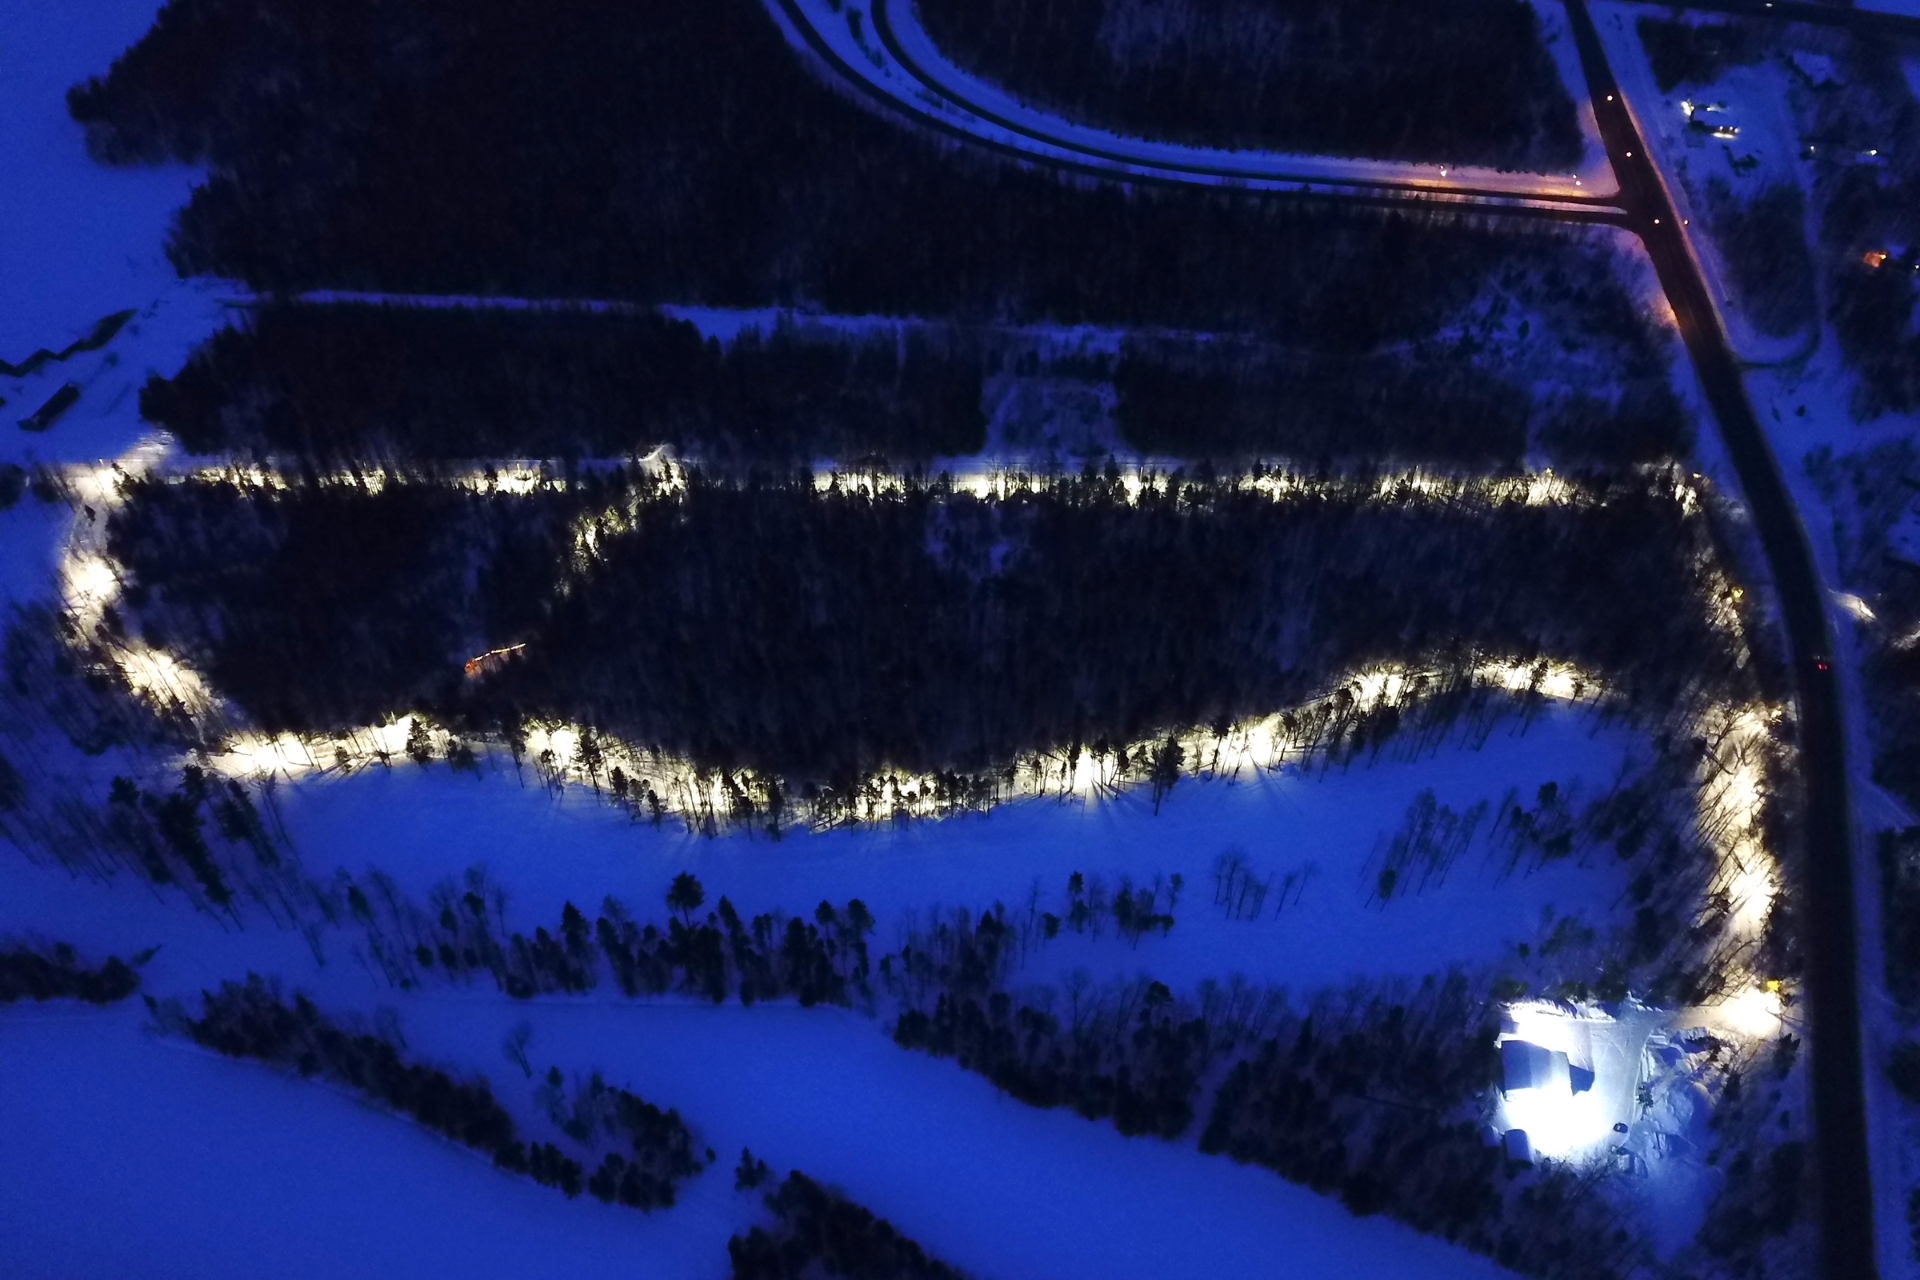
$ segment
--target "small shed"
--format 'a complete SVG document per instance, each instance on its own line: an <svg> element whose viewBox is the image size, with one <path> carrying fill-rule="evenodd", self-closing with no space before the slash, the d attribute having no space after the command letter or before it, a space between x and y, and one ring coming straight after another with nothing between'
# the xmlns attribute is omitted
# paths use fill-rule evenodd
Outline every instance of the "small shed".
<svg viewBox="0 0 1920 1280"><path fill-rule="evenodd" d="M1500 1043L1503 1094L1528 1089L1542 1089L1569 1096L1573 1090L1568 1056L1564 1051L1553 1050L1519 1039L1508 1039Z"/></svg>
<svg viewBox="0 0 1920 1280"><path fill-rule="evenodd" d="M1529 1138L1524 1130L1515 1128L1507 1131L1504 1137L1504 1146L1506 1158L1510 1164L1531 1166L1533 1162L1533 1155Z"/></svg>

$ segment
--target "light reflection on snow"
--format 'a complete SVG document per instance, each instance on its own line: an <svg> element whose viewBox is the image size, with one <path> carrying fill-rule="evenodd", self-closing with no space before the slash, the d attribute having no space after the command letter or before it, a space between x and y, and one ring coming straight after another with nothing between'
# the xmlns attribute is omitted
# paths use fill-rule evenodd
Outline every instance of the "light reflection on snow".
<svg viewBox="0 0 1920 1280"><path fill-rule="evenodd" d="M170 474L162 468L174 451L170 437L152 436L112 463L69 470L68 487L94 514L76 517L60 573L66 607L87 641L98 639L135 691L163 705L179 705L198 718L217 719L214 767L234 775L301 774L389 762L405 750L412 717L305 738L231 730L208 683L181 658L129 637L107 637L100 628L123 585L105 550L105 526L128 478L150 475L284 488L289 480L270 466L209 464ZM1775 708L1726 706L1708 711L1697 820L1702 837L1729 869L1722 883L1735 926L1746 937L1759 935L1778 881L1759 826ZM1231 725L1224 736L1203 725L1173 731L1189 773L1234 777L1302 762L1324 746L1310 722L1333 706L1352 716L1408 705L1433 686L1441 673L1411 664L1383 664L1351 672L1305 704ZM1606 495L1545 471L1505 477L1466 477L1416 470L1368 476L1322 475L1264 469L1241 478L1241 487L1279 501L1343 498L1532 505L1603 502ZM596 782L616 766L686 818L729 813L730 788L744 787L764 800L766 781L704 770L683 759L602 736L595 777L586 776L577 725L528 726L528 751L557 781ZM1100 754L1055 749L1020 760L1009 773L1016 794L1095 797L1121 786L1120 753L1123 749L1136 780L1147 757L1168 736L1163 732ZM633 463L653 482L614 505L577 518L572 536L577 569L598 556L603 540L632 527L644 506L684 491L688 472L664 447ZM1603 681L1569 664L1486 657L1471 669L1473 685L1566 703L1606 696ZM865 820L936 814L942 807L940 779L883 768L862 783L852 809ZM483 492L523 493L567 487L563 469L537 460L518 460L437 472L426 479ZM984 465L947 472L954 489L987 500L1004 500L1035 483L1029 474ZM821 467L814 474L816 490L880 494L906 491L907 476ZM1119 488L1133 502L1170 495L1178 474L1139 465L1118 472ZM1743 635L1738 591L1708 564L1714 622L1736 638ZM1699 509L1701 480L1674 468L1652 468L1642 481L1667 486L1688 511ZM376 489L388 482L383 472L338 471L317 476L318 482ZM476 742L468 744L484 756L495 748Z"/></svg>

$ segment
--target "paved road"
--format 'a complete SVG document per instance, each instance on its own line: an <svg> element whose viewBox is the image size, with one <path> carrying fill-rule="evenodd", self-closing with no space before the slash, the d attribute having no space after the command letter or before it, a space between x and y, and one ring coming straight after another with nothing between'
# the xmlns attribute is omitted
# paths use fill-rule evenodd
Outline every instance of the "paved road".
<svg viewBox="0 0 1920 1280"><path fill-rule="evenodd" d="M819 33L795 0L768 0L809 49L852 89L919 126L1029 164L1140 186L1198 187L1227 192L1219 180L1290 184L1246 187L1247 195L1369 207L1403 207L1410 202L1435 205L1471 203L1477 214L1523 219L1626 226L1626 216L1611 198L1539 196L1509 190L1363 177L1330 177L1324 174L1250 173L1246 170L1157 162L1086 148L1075 142L1054 139L968 102L930 79L915 82L974 120L1030 139L1039 146L1023 146L967 128L963 123L920 107L905 96L880 85L848 63ZM886 0L872 0L873 27L896 58L903 58L885 18Z"/></svg>
<svg viewBox="0 0 1920 1280"><path fill-rule="evenodd" d="M1823 589L1803 528L1744 386L1739 366L1673 207L1610 69L1584 0L1565 1L1602 137L1621 187L1616 209L1477 203L1476 214L1618 224L1638 235L1648 250L1753 515L1783 611L1799 705L1808 849L1804 922L1808 954L1806 982L1814 1108L1814 1156L1822 1276L1827 1280L1874 1280L1876 1274L1859 1015L1852 853L1840 696L1834 671ZM789 0L776 0L795 30L852 86L922 125L1032 163L1133 182L1181 185L1183 178L1124 175L1105 165L1050 156L979 136L900 100L844 64ZM1788 0L1699 0L1688 8L1847 27L1862 32L1920 35L1920 20ZM1273 190L1265 195L1354 204L1400 204L1429 194L1404 188L1367 193ZM906 63L885 22L885 0L873 0L874 25L894 57ZM961 100L952 104L1001 128L1020 128ZM1449 194L1466 199L1511 195L1462 188ZM1183 180L1189 186L1224 175L1197 172ZM921 81L945 97L947 89Z"/></svg>
<svg viewBox="0 0 1920 1280"><path fill-rule="evenodd" d="M1617 202L1613 197L1552 188L1533 190L1422 179L1377 176L1365 172L1367 161L1355 162L1354 172L1346 176L1302 172L1284 167L1228 167L1156 158L1142 153L1102 148L1048 131L1031 121L1022 121L989 108L923 68L899 40L890 15L890 0L868 0L873 31L893 61L927 91L967 114L1044 145L1091 159L1120 165L1141 166L1171 174L1214 179L1226 178L1278 183L1309 183L1414 194L1491 199L1549 201L1554 204L1616 212ZM1540 177L1536 182L1564 184L1565 180Z"/></svg>
<svg viewBox="0 0 1920 1280"><path fill-rule="evenodd" d="M1807 1006L1811 1030L1815 1157L1822 1265L1826 1280L1871 1280L1876 1274L1859 1017L1852 856L1840 700L1831 652L1824 595L1804 530L1744 387L1739 368L1668 196L1609 68L1584 0L1566 0L1571 25L1632 228L1647 246L1753 513L1784 614L1800 706L1808 849L1804 922L1808 932Z"/></svg>

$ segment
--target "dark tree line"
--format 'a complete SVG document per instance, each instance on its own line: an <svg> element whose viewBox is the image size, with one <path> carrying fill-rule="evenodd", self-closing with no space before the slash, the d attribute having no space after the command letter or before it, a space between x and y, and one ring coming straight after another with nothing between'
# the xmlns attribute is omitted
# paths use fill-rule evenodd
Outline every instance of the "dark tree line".
<svg viewBox="0 0 1920 1280"><path fill-rule="evenodd" d="M784 326L727 343L701 340L693 325L651 313L281 304L260 306L247 324L216 333L171 380L154 375L141 393L142 416L174 433L189 452L293 456L327 466L398 460L604 456L643 452L660 443L722 463L811 463L815 458L918 460L975 453L983 446L982 374L1043 375L1038 358L998 331L915 324L859 337ZM1533 371L1481 353L1466 339L1352 354L1226 338L1129 337L1116 357L1061 362L1044 374L1113 382L1120 438L1143 454L1189 458L1267 456L1514 468L1531 448L1550 450L1556 465L1639 463L1684 454L1689 436L1654 337L1601 255L1567 249L1537 283L1573 314L1590 349L1604 351L1620 389L1600 396L1539 393ZM1412 234L1404 222L1388 238Z"/></svg>
<svg viewBox="0 0 1920 1280"><path fill-rule="evenodd" d="M777 1221L771 1230L757 1225L745 1234L731 1237L728 1246L733 1280L800 1280L824 1274L854 1280L964 1280L964 1274L930 1256L915 1242L869 1210L820 1185L796 1170L763 1198Z"/></svg>
<svg viewBox="0 0 1920 1280"><path fill-rule="evenodd" d="M221 836L231 844L247 847L262 866L272 870L280 862L277 847L246 789L236 780L213 780L199 766L187 765L182 770L180 785L171 793L143 792L131 778L115 776L110 785L106 827L114 844L129 855L156 886L179 883L182 869L197 884L201 898L209 906L232 914L234 894L205 834L206 818L212 817Z"/></svg>
<svg viewBox="0 0 1920 1280"><path fill-rule="evenodd" d="M1811 119L1807 132L1818 222L1817 254L1825 286L1826 317L1858 382L1852 407L1857 418L1912 411L1920 405L1920 337L1911 322L1920 288L1920 103L1899 67L1899 46L1883 41L1848 39L1835 59L1845 83L1815 91L1806 100Z"/></svg>
<svg viewBox="0 0 1920 1280"><path fill-rule="evenodd" d="M1130 339L1114 369L1117 425L1123 440L1146 455L1181 457L1279 456L1329 464L1359 460L1499 469L1515 469L1530 452L1546 453L1557 467L1618 466L1682 458L1691 447L1691 431L1669 382L1667 366L1638 317L1597 308L1585 316L1586 340L1595 347L1609 340L1621 351L1611 387L1579 392L1541 391L1525 370L1478 358L1470 343L1421 342L1408 349L1336 356L1225 340L1198 344ZM1564 287L1603 298L1618 293L1617 283L1589 279L1587 290L1569 280Z"/></svg>
<svg viewBox="0 0 1920 1280"><path fill-rule="evenodd" d="M605 1140L617 1148L606 1152L585 1185L588 1192L604 1203L617 1202L643 1210L674 1205L677 1185L700 1171L711 1158L704 1162L696 1151L692 1134L676 1110L664 1110L623 1088L607 1085L597 1071L576 1088L563 1110L556 1098L554 1117L569 1137L589 1148ZM557 1067L549 1072L548 1087L557 1091L561 1080Z"/></svg>
<svg viewBox="0 0 1920 1280"><path fill-rule="evenodd" d="M1777 182L1744 201L1719 177L1708 180L1707 213L1714 244L1727 265L1744 314L1763 333L1778 336L1790 335L1817 319L1814 268L1805 233L1804 202L1798 182Z"/></svg>
<svg viewBox="0 0 1920 1280"><path fill-rule="evenodd" d="M18 946L0 951L0 1005L26 1000L75 999L95 1005L112 1004L132 994L139 986L138 974L118 957L110 957L95 969L83 965L71 944L57 943L47 950Z"/></svg>
<svg viewBox="0 0 1920 1280"><path fill-rule="evenodd" d="M143 633L181 647L259 725L322 732L425 707L445 723L479 731L545 717L582 724L719 769L753 769L848 790L876 766L934 770L994 768L1070 737L1082 745L1133 743L1173 725L1211 724L1303 702L1360 665L1409 659L1464 670L1482 654L1573 661L1648 706L1675 705L1694 684L1744 678L1702 604L1709 532L1654 480L1608 491L1604 501L1503 506L1471 491L1451 501L1380 492L1363 478L1279 503L1236 482L1173 478L1130 501L1117 473L1037 482L989 502L929 481L886 493L690 476L687 489L628 502L622 522L599 520L595 555L576 571L561 509L586 510L587 487L526 499L389 483L376 494L345 485L270 490L225 484L141 483L108 529L113 552L138 584L126 601ZM514 641L527 649L483 680L460 678L462 656ZM608 503L623 502L618 477L597 480Z"/></svg>
<svg viewBox="0 0 1920 1280"><path fill-rule="evenodd" d="M881 965L890 991L904 1004L895 1024L895 1043L955 1060L1031 1106L1070 1107L1085 1118L1110 1120L1122 1133L1176 1138L1190 1129L1205 1086L1216 1086L1200 1137L1201 1150L1265 1166L1322 1194L1338 1196L1356 1214L1384 1213L1534 1276L1603 1280L1631 1274L1641 1249L1617 1213L1564 1167L1517 1173L1487 1141L1481 1103L1497 1079L1497 1011L1485 988L1458 973L1424 979L1416 990L1327 993L1298 1008L1280 991L1210 982L1189 999L1146 977L1095 987L1083 978L1017 995L1004 987L1010 927L1003 912L946 920Z"/></svg>
<svg viewBox="0 0 1920 1280"><path fill-rule="evenodd" d="M376 488L303 482L298 498L284 502L265 490L223 482L181 485L157 479L137 481L109 529L118 556L142 568L105 626L120 628L123 613L139 619L147 643L195 649L214 680L264 724L367 723L409 701L437 702L457 681L463 659L488 648L485 637L530 632L555 584L555 568L566 558L567 518L592 499L593 483L576 493L539 492L504 507L453 485L395 479ZM197 642L211 626L223 639L207 651Z"/></svg>
<svg viewBox="0 0 1920 1280"><path fill-rule="evenodd" d="M652 314L269 304L255 311L247 325L218 332L171 380L154 376L141 393L141 415L175 433L189 453L295 454L326 464L390 457L405 460L624 455L662 444L715 459L809 463L820 456L850 461L873 455L907 460L973 453L984 445L980 357L957 332L938 336L922 326L839 339L782 328L723 344L702 338L692 324Z"/></svg>
<svg viewBox="0 0 1920 1280"><path fill-rule="evenodd" d="M1176 1011L1166 985L1146 979L1123 989L1109 1009L1076 1000L1066 1013L1016 1003L1013 996L997 987L1009 928L1003 914L983 911L969 926L964 916L939 931L930 949L905 947L896 966L890 955L883 964L886 976L900 984L935 992L930 1009L908 1007L897 1018L893 1035L897 1045L956 1060L1019 1100L1038 1107L1068 1106L1087 1119L1110 1118L1120 1133L1175 1138L1187 1129L1192 1119L1195 1093L1209 1057L1205 1025Z"/></svg>
<svg viewBox="0 0 1920 1280"><path fill-rule="evenodd" d="M408 1060L388 1038L344 1029L326 1017L301 993L288 1005L276 984L251 974L244 984L224 982L217 992L202 992L200 1017L148 1000L162 1021L185 1032L197 1043L229 1057L256 1059L346 1086L448 1138L491 1157L499 1168L526 1175L573 1198L585 1191L644 1210L673 1204L675 1186L703 1167L692 1155L692 1137L676 1113L659 1111L623 1089L608 1089L597 1075L575 1105L575 1119L584 1121L574 1139L590 1150L604 1131L632 1153L610 1152L590 1177L581 1163L550 1142L526 1142L484 1081L462 1082L441 1069Z"/></svg>
<svg viewBox="0 0 1920 1280"><path fill-rule="evenodd" d="M1920 828L1884 829L1876 835L1876 854L1881 876L1882 918L1885 940L1886 982L1896 1000L1909 1009L1920 1008Z"/></svg>
<svg viewBox="0 0 1920 1280"><path fill-rule="evenodd" d="M395 986L410 987L427 981L470 981L483 974L511 997L587 992L609 979L629 998L677 994L718 1002L793 999L806 1008L821 1003L846 1007L871 993L868 939L876 922L858 898L838 908L823 900L806 918L775 911L743 918L724 895L704 916L695 914L706 899L696 879L682 875L693 896L668 896L674 914L663 924L636 921L623 904L609 895L593 919L568 902L557 920L527 933L507 927L502 898L479 870L469 870L464 888L450 881L436 888L425 909L402 897L389 880L375 872L368 885L344 883L345 913L366 929L368 960Z"/></svg>
<svg viewBox="0 0 1920 1280"><path fill-rule="evenodd" d="M1758 63L1766 52L1758 30L1743 22L1690 23L1679 19L1664 19L1644 16L1639 18L1636 26L1660 91L1669 92L1683 83L1710 84L1731 67Z"/></svg>
<svg viewBox="0 0 1920 1280"><path fill-rule="evenodd" d="M1162 324L1193 330L1250 330L1351 348L1421 333L1472 296L1491 263L1551 259L1563 235L1487 229L1447 216L1339 212L1243 193L1087 187L924 136L870 112L808 70L757 0L684 0L639 6L610 0L519 0L477 8L460 0L346 1L317 7L292 0L170 0L147 36L68 100L96 155L114 163L173 157L210 161L214 171L184 211L170 250L182 271L240 278L260 288L331 287L818 308L849 313Z"/></svg>
<svg viewBox="0 0 1920 1280"><path fill-rule="evenodd" d="M935 43L956 62L1026 101L1117 132L1210 147L1335 154L1521 169L1569 170L1578 164L1582 146L1572 101L1541 36L1536 12L1522 0L1386 0L1191 0L1179 5L1133 0L892 0L896 9L913 3Z"/></svg>

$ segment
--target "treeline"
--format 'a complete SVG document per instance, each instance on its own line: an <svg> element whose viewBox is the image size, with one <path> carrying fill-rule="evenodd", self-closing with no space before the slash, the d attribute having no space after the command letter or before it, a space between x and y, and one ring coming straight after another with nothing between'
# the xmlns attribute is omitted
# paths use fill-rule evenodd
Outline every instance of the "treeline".
<svg viewBox="0 0 1920 1280"><path fill-rule="evenodd" d="M1542 40L1537 14L1524 0L1450 0L1442 5L1408 0L1191 0L1179 5L1124 0L893 0L897 8L913 3L930 36L954 61L1021 98L1070 118L1128 134L1219 148L1276 150L1561 171L1577 166L1582 144L1572 101Z"/></svg>
<svg viewBox="0 0 1920 1280"><path fill-rule="evenodd" d="M1641 16L1635 24L1660 92L1670 92L1682 83L1709 84L1732 67L1760 62L1765 52L1759 33L1750 25L1740 22L1691 23L1683 20Z"/></svg>
<svg viewBox="0 0 1920 1280"><path fill-rule="evenodd" d="M123 164L172 157L211 163L212 172L182 213L170 250L181 271L239 278L261 290L324 287L804 308L848 313L1163 325L1196 330L1254 331L1352 349L1423 333L1472 296L1491 263L1549 260L1567 241L1558 230L1488 229L1449 215L1339 211L1245 193L1093 186L987 158L876 116L809 71L758 0L636 5L609 0L515 0L478 9L459 0L348 1L317 7L294 0L173 0L105 78L74 87L68 102L98 157Z"/></svg>
<svg viewBox="0 0 1920 1280"><path fill-rule="evenodd" d="M96 968L85 967L70 944L58 943L46 950L17 946L0 951L0 1005L26 1000L75 999L95 1005L112 1004L132 994L139 986L138 974L119 958L111 956Z"/></svg>
<svg viewBox="0 0 1920 1280"><path fill-rule="evenodd" d="M687 476L686 488L621 499L619 486L655 483L625 472L533 499L386 483L376 494L347 484L272 489L228 484L138 482L108 528L109 545L138 585L126 595L130 627L181 650L264 729L328 732L422 708L460 731L513 733L524 720L570 721L718 769L749 769L848 788L878 766L930 771L991 768L1066 739L1106 747L1302 703L1358 666L1407 660L1467 671L1482 655L1572 662L1648 706L1675 706L1689 689L1747 678L1703 606L1709 533L1656 476L1608 491L1604 500L1519 505L1469 487L1450 500L1341 481L1279 501L1238 481L1171 477L1131 498L1118 472L1019 483L995 501L954 491L939 479L884 490ZM575 540L557 514L561 499L582 511L594 487L612 504L588 523L593 551L571 569ZM484 679L461 679L463 657L508 642L527 648Z"/></svg>
<svg viewBox="0 0 1920 1280"><path fill-rule="evenodd" d="M1912 324L1920 284L1920 102L1903 74L1896 44L1849 38L1835 57L1846 83L1805 96L1800 125L1811 144L1820 264L1826 288L1827 319L1857 380L1851 409L1858 420L1920 409L1920 338Z"/></svg>
<svg viewBox="0 0 1920 1280"><path fill-rule="evenodd" d="M232 913L233 893L205 833L206 818L212 817L225 841L249 848L259 863L270 870L279 862L278 849L245 787L236 780L213 780L197 765L184 766L179 787L169 793L142 790L130 777L114 777L110 787L105 823L113 846L130 853L150 881L157 885L172 884L190 876L210 906Z"/></svg>
<svg viewBox="0 0 1920 1280"><path fill-rule="evenodd" d="M722 1003L793 999L806 1008L822 1003L844 1007L869 994L871 914L857 898L838 908L823 900L807 919L773 912L743 918L724 895L703 917L693 914L705 903L704 890L691 875L679 876L667 900L675 915L662 924L637 922L623 904L609 895L592 920L569 901L554 922L527 933L507 927L502 899L481 873L469 870L464 889L450 881L435 888L425 908L402 896L382 873L372 873L366 885L346 883L343 903L323 905L337 924L351 920L366 929L366 961L393 985L404 988L435 980L469 983L482 974L513 998L586 992L610 979L627 998L678 994Z"/></svg>
<svg viewBox="0 0 1920 1280"><path fill-rule="evenodd" d="M1801 188L1793 181L1775 183L1743 201L1723 178L1715 177L1708 181L1706 193L1707 213L1714 244L1725 261L1745 315L1761 333L1777 336L1791 335L1817 319L1813 262L1807 244Z"/></svg>
<svg viewBox="0 0 1920 1280"><path fill-rule="evenodd" d="M930 1256L915 1242L869 1210L825 1188L796 1170L763 1198L777 1221L772 1231L757 1225L744 1235L731 1236L728 1246L733 1280L799 1280L824 1274L854 1280L965 1280L964 1274Z"/></svg>
<svg viewBox="0 0 1920 1280"><path fill-rule="evenodd" d="M1903 1007L1920 1009L1920 828L1884 829L1876 835L1876 855L1880 873L1882 908L1881 912L1885 943L1885 978L1890 992Z"/></svg>
<svg viewBox="0 0 1920 1280"><path fill-rule="evenodd" d="M261 1060L350 1088L440 1134L492 1158L497 1167L528 1176L573 1198L585 1191L644 1210L672 1205L675 1185L700 1170L685 1125L674 1112L661 1113L625 1090L609 1090L598 1080L574 1105L589 1111L576 1140L590 1149L600 1129L630 1149L633 1157L610 1151L590 1178L581 1163L550 1142L526 1142L484 1081L464 1082L435 1067L409 1061L390 1040L380 1035L343 1029L327 1018L301 993L288 1005L275 984L251 974L244 984L224 982L217 992L203 992L197 1019L175 1006L148 1002L163 1025L186 1032L197 1043L229 1057Z"/></svg>
<svg viewBox="0 0 1920 1280"><path fill-rule="evenodd" d="M141 395L142 416L172 432L189 452L291 456L326 467L386 461L616 456L667 444L718 463L781 464L882 459L908 463L977 452L984 444L983 375L1112 381L1119 438L1144 455L1190 458L1286 457L1309 461L1387 460L1466 467L1515 467L1534 449L1563 466L1638 463L1677 457L1689 447L1685 418L1668 385L1666 361L1602 254L1569 249L1538 284L1576 311L1584 344L1612 367L1595 393L1538 390L1540 371L1457 340L1351 354L1222 337L1128 337L1116 356L1059 360L1057 370L1004 332L927 323L838 335L786 325L725 343L701 339L692 324L648 313L267 303L202 346L173 378L151 377Z"/></svg>
<svg viewBox="0 0 1920 1280"><path fill-rule="evenodd" d="M1640 1250L1620 1213L1563 1166L1519 1173L1486 1141L1486 1101L1497 1077L1497 1006L1466 976L1427 977L1416 990L1356 990L1324 994L1298 1009L1277 989L1209 983L1186 999L1147 977L1096 987L1081 974L1061 985L1011 993L994 970L1008 943L1003 913L985 912L922 933L882 966L889 990L904 1006L895 1023L895 1043L955 1060L1030 1105L1070 1107L1088 1119L1108 1119L1123 1133L1175 1138L1190 1130L1204 1082L1219 1082L1200 1140L1202 1150L1265 1166L1322 1194L1336 1195L1356 1214L1383 1213L1491 1257L1523 1274L1597 1280L1632 1274ZM1588 1247L1593 1239L1608 1239L1611 1249L1597 1254Z"/></svg>
<svg viewBox="0 0 1920 1280"><path fill-rule="evenodd" d="M1683 458L1691 447L1691 430L1668 380L1665 360L1648 350L1623 360L1603 388L1543 390L1523 372L1455 344L1421 343L1410 349L1344 357L1227 341L1193 344L1129 340L1114 371L1116 425L1125 442L1147 455L1212 458L1279 456L1331 464L1359 459L1509 469L1535 451L1563 467L1621 466ZM1644 337L1635 324L1627 335L1630 340Z"/></svg>
<svg viewBox="0 0 1920 1280"><path fill-rule="evenodd" d="M693 324L650 313L269 304L256 309L246 325L216 333L171 380L154 375L141 393L141 416L173 432L190 453L291 454L329 464L380 459L542 458L643 453L660 443L716 460L810 462L817 457L917 459L975 453L984 445L980 356L958 332L918 326L836 338L779 327L765 336L753 330L726 344L702 339Z"/></svg>

